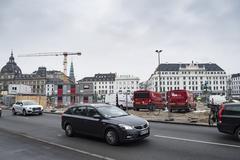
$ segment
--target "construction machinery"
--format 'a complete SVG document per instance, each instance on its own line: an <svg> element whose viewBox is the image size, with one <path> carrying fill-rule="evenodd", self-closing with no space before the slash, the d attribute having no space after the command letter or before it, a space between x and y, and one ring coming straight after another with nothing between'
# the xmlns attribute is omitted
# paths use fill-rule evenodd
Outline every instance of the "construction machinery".
<svg viewBox="0 0 240 160"><path fill-rule="evenodd" d="M75 55L80 56L81 54L81 52L46 52L44 53L40 53L28 54L18 55L18 57L31 57L46 56L64 56L63 65L63 69L64 77L63 79L65 83L67 80L67 57L70 56Z"/></svg>

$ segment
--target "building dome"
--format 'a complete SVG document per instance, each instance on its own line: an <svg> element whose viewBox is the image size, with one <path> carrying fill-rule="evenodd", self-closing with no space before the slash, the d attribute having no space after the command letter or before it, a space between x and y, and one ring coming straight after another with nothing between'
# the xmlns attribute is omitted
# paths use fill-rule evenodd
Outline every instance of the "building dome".
<svg viewBox="0 0 240 160"><path fill-rule="evenodd" d="M17 65L14 60L13 54L13 50L11 53L10 59L9 57L9 62L7 62L7 63L3 68L2 66L1 73L4 74L22 74L22 71L21 70Z"/></svg>

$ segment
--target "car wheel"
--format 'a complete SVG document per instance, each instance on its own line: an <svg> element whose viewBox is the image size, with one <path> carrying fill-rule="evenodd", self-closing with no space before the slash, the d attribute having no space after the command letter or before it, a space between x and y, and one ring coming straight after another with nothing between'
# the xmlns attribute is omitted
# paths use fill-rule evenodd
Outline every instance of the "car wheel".
<svg viewBox="0 0 240 160"><path fill-rule="evenodd" d="M107 130L107 131L105 135L105 139L108 144L113 145L117 145L119 142L118 136L116 131L112 129L111 129Z"/></svg>
<svg viewBox="0 0 240 160"><path fill-rule="evenodd" d="M25 109L24 109L22 114L24 115L22 116L27 116L27 113Z"/></svg>
<svg viewBox="0 0 240 160"><path fill-rule="evenodd" d="M240 140L240 128L239 126L235 132L235 135L236 139Z"/></svg>
<svg viewBox="0 0 240 160"><path fill-rule="evenodd" d="M12 114L15 115L16 115L16 112L14 108L12 110Z"/></svg>
<svg viewBox="0 0 240 160"><path fill-rule="evenodd" d="M156 108L155 105L150 105L149 108L150 111L155 111Z"/></svg>
<svg viewBox="0 0 240 160"><path fill-rule="evenodd" d="M66 136L71 137L74 135L74 132L71 124L67 124L65 128L65 132Z"/></svg>
<svg viewBox="0 0 240 160"><path fill-rule="evenodd" d="M42 112L40 112L39 115L42 115Z"/></svg>

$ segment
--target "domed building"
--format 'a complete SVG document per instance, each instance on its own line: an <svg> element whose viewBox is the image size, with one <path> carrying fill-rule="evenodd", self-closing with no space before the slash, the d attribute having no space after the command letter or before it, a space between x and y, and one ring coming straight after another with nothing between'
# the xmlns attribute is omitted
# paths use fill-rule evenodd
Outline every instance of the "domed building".
<svg viewBox="0 0 240 160"><path fill-rule="evenodd" d="M9 63L8 61L7 63L3 68L2 66L1 73L2 74L12 74L17 75L22 74L22 72L20 68L18 66L14 60L13 53L13 51L11 51L11 55L9 59Z"/></svg>
<svg viewBox="0 0 240 160"><path fill-rule="evenodd" d="M63 86L64 82L63 81L64 73L63 73L59 71L47 71L47 67L38 67L38 70L37 70L30 74L24 74L16 63L13 55L13 51L11 51L11 57L10 55L9 60L6 64L6 65L1 68L0 73L0 96L3 95L10 94L14 95L19 94L16 88L20 86L21 85L30 86L31 88L31 92L25 93L23 94L27 94L31 95L31 94L40 96L49 95L48 93L50 93L50 89L53 95L57 92L54 90L55 86ZM68 94L70 95L68 95L64 97L59 97L63 100L67 99L66 100L70 99L72 95ZM67 83L71 85L75 83L69 78ZM67 90L66 86L64 90L66 90L67 92ZM14 90L16 92L10 92ZM48 87L51 86L53 87L51 88ZM73 73L73 68L72 71Z"/></svg>

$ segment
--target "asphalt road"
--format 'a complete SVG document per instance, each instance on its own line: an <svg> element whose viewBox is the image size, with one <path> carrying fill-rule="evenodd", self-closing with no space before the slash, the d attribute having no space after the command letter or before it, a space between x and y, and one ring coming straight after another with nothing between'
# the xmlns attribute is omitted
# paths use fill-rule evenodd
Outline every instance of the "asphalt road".
<svg viewBox="0 0 240 160"><path fill-rule="evenodd" d="M74 160L86 160L93 159L98 160L98 158L94 158L90 156L73 151L69 150L56 146L40 142L35 140L20 136L4 130L0 129L0 159L3 160L15 160L13 159L22 160Z"/></svg>
<svg viewBox="0 0 240 160"><path fill-rule="evenodd" d="M0 141L7 141L2 138L2 135L6 134L4 130L14 135L16 135L12 143L22 144L21 136L26 142L30 141L26 146L38 147L39 143L42 146L52 146L51 150L55 150L57 152L62 150L65 157L58 155L63 159L67 159L69 152L71 152L74 158L85 159L83 158L94 159L123 160L131 159L132 160L157 160L161 159L188 160L192 159L196 160L200 159L209 160L217 159L218 160L233 159L240 160L240 142L235 140L232 136L219 133L216 128L193 126L179 125L156 123L150 123L151 127L151 136L144 140L138 142L125 144L118 146L111 146L106 144L103 140L84 136L79 136L71 138L65 136L64 132L61 128L61 119L60 115L44 114L41 116L29 116L25 117L21 116L12 116L10 111L4 111L3 115L0 119ZM0 145L0 152L2 152L3 148L11 146L12 144L4 143ZM33 154L39 155L33 149ZM46 155L50 160L52 155ZM41 152L45 152L44 148ZM39 159L45 159L40 157Z"/></svg>

